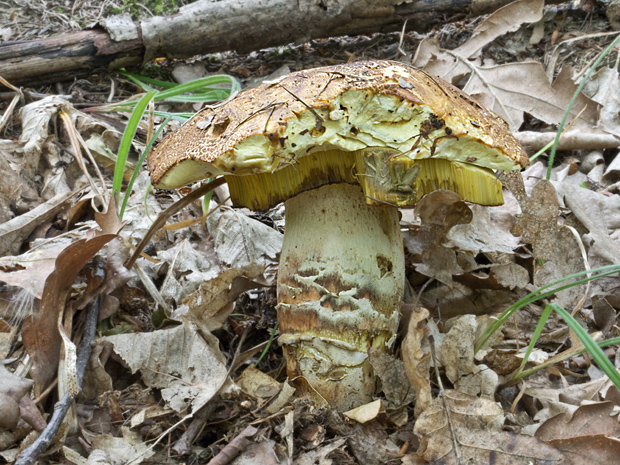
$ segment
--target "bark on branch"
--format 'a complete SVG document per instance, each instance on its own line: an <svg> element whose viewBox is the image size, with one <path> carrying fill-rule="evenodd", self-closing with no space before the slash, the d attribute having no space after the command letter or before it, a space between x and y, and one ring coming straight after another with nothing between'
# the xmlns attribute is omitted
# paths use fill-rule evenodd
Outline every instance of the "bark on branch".
<svg viewBox="0 0 620 465"><path fill-rule="evenodd" d="M142 63L158 57L187 58L195 55L234 50L244 53L268 47L307 42L313 39L349 35L399 31L407 19L407 30L423 31L451 19L462 19L467 14L479 15L491 12L508 3L508 0L300 0L293 2L286 0L239 1L235 0L202 0L181 8L178 14L166 17L153 17L134 24L128 16L112 17L101 22L98 28L45 39L0 43L0 75L13 84L23 85L49 83L88 74L99 68L114 69Z"/></svg>

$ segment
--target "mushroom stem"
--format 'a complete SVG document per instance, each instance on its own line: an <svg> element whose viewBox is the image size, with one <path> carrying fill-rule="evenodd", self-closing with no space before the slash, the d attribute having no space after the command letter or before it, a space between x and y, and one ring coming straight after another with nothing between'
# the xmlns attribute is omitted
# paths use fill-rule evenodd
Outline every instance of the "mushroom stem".
<svg viewBox="0 0 620 465"><path fill-rule="evenodd" d="M300 194L286 201L286 225L278 277L278 315L281 332L280 343L284 348L289 379L302 376L334 407L345 410L370 401L375 392L376 378L368 359L368 348L373 347L383 351L391 351L396 335L400 314L400 304L404 287L404 259L398 209L390 206L368 206L360 186L342 183L327 185Z"/></svg>

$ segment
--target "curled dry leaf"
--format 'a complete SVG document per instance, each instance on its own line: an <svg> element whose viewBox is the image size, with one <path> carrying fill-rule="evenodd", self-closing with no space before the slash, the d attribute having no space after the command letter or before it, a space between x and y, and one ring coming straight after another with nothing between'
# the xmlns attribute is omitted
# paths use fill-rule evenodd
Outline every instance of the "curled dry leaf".
<svg viewBox="0 0 620 465"><path fill-rule="evenodd" d="M106 234L87 239L81 239L66 247L58 256L55 261L55 270L46 278L41 306L41 312L37 315L29 317L24 323L22 334L24 345L32 359L33 365L30 372L34 380L44 387L51 383L57 371L60 353L61 339L57 324L60 316L64 313L64 307L74 282L79 273L87 263L91 259L100 251L102 247L117 236L116 234Z"/></svg>
<svg viewBox="0 0 620 465"><path fill-rule="evenodd" d="M342 413L348 418L362 424L366 423L377 418L381 413L386 413L381 398L371 402Z"/></svg>
<svg viewBox="0 0 620 465"><path fill-rule="evenodd" d="M22 414L20 411L20 405L21 399L27 395L33 385L33 381L25 379L12 373L4 366L0 364L0 430L4 429L15 430Z"/></svg>
<svg viewBox="0 0 620 465"><path fill-rule="evenodd" d="M418 416L429 406L431 401L430 380L431 353L427 335L425 321L429 316L429 312L424 308L419 307L411 309L412 311L406 335L401 346L403 360L406 374L416 395L415 415Z"/></svg>
<svg viewBox="0 0 620 465"><path fill-rule="evenodd" d="M0 255L10 254L14 255L18 253L24 240L41 224L49 221L54 218L62 211L68 208L70 199L74 196L73 192L59 194L51 199L28 212L12 219L0 225Z"/></svg>

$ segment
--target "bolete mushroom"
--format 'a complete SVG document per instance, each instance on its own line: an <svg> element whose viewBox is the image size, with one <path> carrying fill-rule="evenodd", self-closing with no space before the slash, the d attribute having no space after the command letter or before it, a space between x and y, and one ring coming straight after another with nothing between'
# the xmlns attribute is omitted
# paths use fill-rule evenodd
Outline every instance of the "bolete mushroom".
<svg viewBox="0 0 620 465"><path fill-rule="evenodd" d="M506 123L455 87L420 70L401 63L386 61L367 61L300 71L244 92L217 108L206 108L159 144L147 159L155 187L176 188L204 178L225 175L234 204L263 211L285 200L285 230L277 284L280 333L279 343L283 346L289 379L302 376L332 405L343 410L371 401L377 381L367 357L370 346L388 352L395 342L405 281L404 258L398 208L413 206L422 196L439 188L454 191L467 201L485 205L503 204L502 187L493 170L515 170L528 165L527 157L510 132Z"/></svg>

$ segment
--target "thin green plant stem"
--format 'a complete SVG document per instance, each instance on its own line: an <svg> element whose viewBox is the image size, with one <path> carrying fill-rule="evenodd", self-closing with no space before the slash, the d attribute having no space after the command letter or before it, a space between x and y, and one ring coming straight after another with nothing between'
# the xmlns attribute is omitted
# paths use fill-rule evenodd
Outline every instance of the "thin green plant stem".
<svg viewBox="0 0 620 465"><path fill-rule="evenodd" d="M514 375L514 377L510 381L511 383L518 380L526 377L557 362L562 360L556 360L553 362L544 362L528 370L521 371L520 373ZM620 344L620 337L617 337L595 343L601 348L603 348L611 345ZM570 358L582 354L588 350L584 347L582 350L566 356L564 359Z"/></svg>
<svg viewBox="0 0 620 465"><path fill-rule="evenodd" d="M271 332L269 339L266 346L263 350L261 354L254 365L254 367L258 366L258 365L262 360L267 353L272 344L274 338L276 333L277 333L279 327L279 323L276 323L276 324Z"/></svg>
<svg viewBox="0 0 620 465"><path fill-rule="evenodd" d="M620 375L608 358L596 342L592 340L592 339L583 327L562 307L556 303L548 304L548 306L553 308L575 333L587 350L597 363L601 369L620 390Z"/></svg>
<svg viewBox="0 0 620 465"><path fill-rule="evenodd" d="M521 364L515 376L515 377L519 375L523 370L526 365L530 355L534 349L535 345L538 340L547 321L553 310L548 304L543 311L532 336L529 344L525 353Z"/></svg>
<svg viewBox="0 0 620 465"><path fill-rule="evenodd" d="M529 294L510 306L493 322L484 331L475 344L475 352L477 353L484 345L495 331L501 327L515 311L541 299L563 290L585 283L598 278L614 274L620 271L620 264L615 264L575 273L541 287L537 290ZM553 287L564 282L587 274L586 278L558 287Z"/></svg>
<svg viewBox="0 0 620 465"><path fill-rule="evenodd" d="M119 148L114 174L113 183L113 196L120 196L123 176L127 158L134 136L146 107L153 98L156 92L149 92L142 97L134 109L125 129Z"/></svg>
<svg viewBox="0 0 620 465"><path fill-rule="evenodd" d="M154 142L167 124L171 118L166 118L159 126L159 127L151 139L148 143L143 151L141 156L136 166L128 183L123 200L120 211L120 219L122 219L134 182L138 175L140 167L143 165L144 161Z"/></svg>
<svg viewBox="0 0 620 465"><path fill-rule="evenodd" d="M611 51L620 40L620 33L605 50L601 54L592 65L586 74L582 79L573 96L564 115L559 127L558 127L549 158L546 179L550 180L553 164L553 163L561 135L571 110L583 88L589 79L591 75L605 56L611 52Z"/></svg>
<svg viewBox="0 0 620 465"><path fill-rule="evenodd" d="M151 220L152 222L152 218L150 216L148 208L148 196L152 188L152 184L150 183L149 183L146 189L143 201L144 201L145 214L146 214L150 221Z"/></svg>

